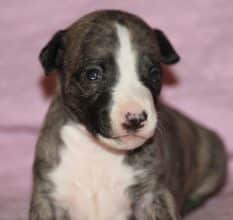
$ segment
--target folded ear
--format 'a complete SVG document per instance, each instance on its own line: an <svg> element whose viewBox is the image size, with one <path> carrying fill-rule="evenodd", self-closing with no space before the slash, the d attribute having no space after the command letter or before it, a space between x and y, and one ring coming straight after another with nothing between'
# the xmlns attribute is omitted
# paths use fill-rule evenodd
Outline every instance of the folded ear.
<svg viewBox="0 0 233 220"><path fill-rule="evenodd" d="M180 59L179 55L178 55L173 47L165 35L162 31L158 29L154 29L155 34L157 39L160 51L161 58L161 62L165 64L173 64L177 63Z"/></svg>
<svg viewBox="0 0 233 220"><path fill-rule="evenodd" d="M54 71L58 71L62 69L63 58L64 50L64 39L65 31L61 30L54 34L54 35L52 38L47 44L41 51L39 57L41 64L43 67L46 75Z"/></svg>

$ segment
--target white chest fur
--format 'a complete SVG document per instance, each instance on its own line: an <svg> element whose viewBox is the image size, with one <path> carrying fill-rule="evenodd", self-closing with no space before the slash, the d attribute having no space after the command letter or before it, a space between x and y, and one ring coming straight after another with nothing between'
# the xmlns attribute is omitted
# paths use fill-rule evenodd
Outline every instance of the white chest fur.
<svg viewBox="0 0 233 220"><path fill-rule="evenodd" d="M123 163L124 154L119 154L108 151L99 145L83 128L73 124L66 124L61 131L61 137L65 145L61 152L61 161L59 165L49 176L55 185L55 190L52 196L56 200L58 205L68 209L70 216L72 220L126 220L130 213L130 202L126 190L129 186L133 184L135 172L128 166Z"/></svg>

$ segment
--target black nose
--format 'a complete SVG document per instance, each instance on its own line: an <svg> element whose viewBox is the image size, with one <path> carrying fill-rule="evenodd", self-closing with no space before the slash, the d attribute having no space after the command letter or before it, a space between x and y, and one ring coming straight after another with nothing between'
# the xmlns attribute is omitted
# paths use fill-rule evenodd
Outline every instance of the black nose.
<svg viewBox="0 0 233 220"><path fill-rule="evenodd" d="M144 127L144 123L143 122L147 120L147 113L144 111L143 111L139 114L137 114L128 112L125 116L126 122L121 125L127 130L131 131L135 131L143 127Z"/></svg>

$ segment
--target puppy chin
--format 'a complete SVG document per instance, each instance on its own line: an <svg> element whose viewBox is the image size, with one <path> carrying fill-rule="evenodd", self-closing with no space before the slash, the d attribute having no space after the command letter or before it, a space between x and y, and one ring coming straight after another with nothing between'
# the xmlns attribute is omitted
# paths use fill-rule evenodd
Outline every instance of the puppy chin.
<svg viewBox="0 0 233 220"><path fill-rule="evenodd" d="M153 133L152 133L146 137L132 135L122 136L118 138L108 138L101 136L103 135L98 135L98 138L100 142L110 149L114 150L118 150L127 151L135 149L143 145L148 139L152 137Z"/></svg>

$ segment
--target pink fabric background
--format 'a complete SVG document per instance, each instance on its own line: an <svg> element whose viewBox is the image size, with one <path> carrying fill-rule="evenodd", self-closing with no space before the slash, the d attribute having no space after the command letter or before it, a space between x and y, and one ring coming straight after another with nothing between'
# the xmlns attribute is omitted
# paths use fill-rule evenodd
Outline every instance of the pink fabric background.
<svg viewBox="0 0 233 220"><path fill-rule="evenodd" d="M50 99L45 96L41 84L43 80L42 70L37 58L40 50L55 31L65 27L82 15L95 9L109 8L122 9L138 14L146 20L152 26L161 28L169 36L183 60L171 70L178 82L173 85L163 87L163 96L165 100L199 121L218 131L225 141L229 157L229 178L228 183L221 194L211 200L202 208L198 210L188 217L189 220L212 219L233 220L233 163L231 159L233 155L233 138L232 131L233 115L233 76L232 72L233 66L233 0L178 0L170 1L166 0L158 1L154 0L140 1L132 0L118 1L104 0L100 1L88 0L70 1L72 0L60 1L51 0L29 1L24 0L18 1L9 0L0 2L0 96L0 220L21 220L26 219L29 202L31 179L31 167L35 142L41 124L49 103Z"/></svg>

